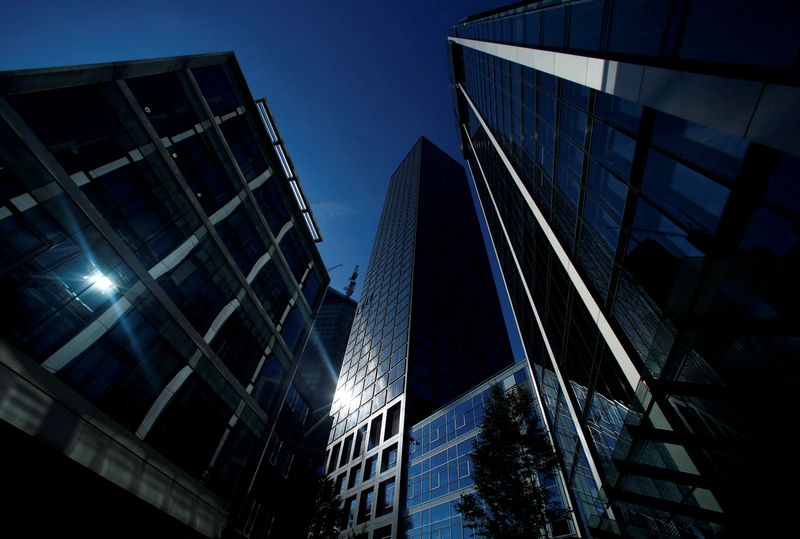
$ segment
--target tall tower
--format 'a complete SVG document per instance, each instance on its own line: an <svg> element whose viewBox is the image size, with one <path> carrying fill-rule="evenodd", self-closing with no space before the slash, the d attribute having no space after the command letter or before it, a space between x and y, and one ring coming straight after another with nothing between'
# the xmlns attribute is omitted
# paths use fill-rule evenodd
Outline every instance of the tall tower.
<svg viewBox="0 0 800 539"><path fill-rule="evenodd" d="M347 527L358 537L377 539L401 537L397 527L403 524L400 487L406 476L404 468L407 428L513 361L505 325L465 172L459 164L425 138L419 139L392 176L372 250L331 413L334 419L326 471L337 480L348 514Z"/></svg>
<svg viewBox="0 0 800 539"><path fill-rule="evenodd" d="M710 1L588 1L517 4L470 17L454 27L449 40L459 136L478 191L541 398L584 536L712 536L740 533L744 536L780 536L770 530L789 508L778 496L752 496L767 491L793 459L791 435L784 423L800 384L800 311L798 298L800 183L800 91L798 73L798 5L772 2L752 6ZM621 432L601 409L609 401L626 411Z"/></svg>

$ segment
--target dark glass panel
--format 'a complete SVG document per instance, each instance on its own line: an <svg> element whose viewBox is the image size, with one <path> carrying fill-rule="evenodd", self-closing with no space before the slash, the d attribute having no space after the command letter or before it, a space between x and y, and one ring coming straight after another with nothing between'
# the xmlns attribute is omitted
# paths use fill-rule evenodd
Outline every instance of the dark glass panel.
<svg viewBox="0 0 800 539"><path fill-rule="evenodd" d="M209 146L209 140L204 136L197 135L183 139L173 145L170 149L176 164L187 183L205 211L209 216L236 196L238 189L231 181L219 160L220 158L215 149Z"/></svg>
<svg viewBox="0 0 800 539"><path fill-rule="evenodd" d="M565 9L559 7L554 8L542 11L542 15L544 24L543 44L548 47L562 47L564 43L564 33Z"/></svg>
<svg viewBox="0 0 800 539"><path fill-rule="evenodd" d="M182 74L172 73L165 73L149 76L127 79L126 83L157 133L161 137L170 137L194 128L195 123L205 119L204 115L197 112L188 96L193 94L193 90Z"/></svg>
<svg viewBox="0 0 800 539"><path fill-rule="evenodd" d="M131 113L118 89L111 82L95 85L79 86L12 96L7 99L70 175L79 171L88 172L96 168L123 157L137 145L126 127L140 131L140 127L134 124ZM139 145L144 144L144 137L142 133L137 138Z"/></svg>
<svg viewBox="0 0 800 539"><path fill-rule="evenodd" d="M596 92L595 115L603 120L607 123L636 135L638 131L642 110L642 106L634 102L619 98L606 93Z"/></svg>
<svg viewBox="0 0 800 539"><path fill-rule="evenodd" d="M131 430L135 430L158 395L182 365L182 360L165 341L157 329L136 310L130 310L95 344L60 372L58 376Z"/></svg>
<svg viewBox="0 0 800 539"><path fill-rule="evenodd" d="M651 151L649 155L641 191L650 197L657 204L666 210L675 221L681 223L690 230L705 230L711 232L715 231L729 195L729 189L714 181L690 169L671 160L659 152Z"/></svg>
<svg viewBox="0 0 800 539"><path fill-rule="evenodd" d="M266 253L267 248L255 224L256 216L249 201L245 200L227 217L214 225L220 237L242 273L246 276L250 273L259 257Z"/></svg>
<svg viewBox="0 0 800 539"><path fill-rule="evenodd" d="M264 184L253 190L253 193L258 205L268 224L273 236L277 236L282 228L290 220L290 213L288 208L284 202L277 184L278 178L273 175Z"/></svg>
<svg viewBox="0 0 800 539"><path fill-rule="evenodd" d="M234 311L226 320L214 336L211 342L211 346L222 361L242 384L246 385L254 375L254 371L267 345L264 332L260 331L260 328L243 306Z"/></svg>
<svg viewBox="0 0 800 539"><path fill-rule="evenodd" d="M270 258L257 274L251 283L254 292L273 322L277 324L279 318L282 314L291 297L290 291L290 283L287 277L280 272L276 264L275 258ZM273 257L276 252L272 250Z"/></svg>
<svg viewBox="0 0 800 539"><path fill-rule="evenodd" d="M167 457L198 479L202 477L222 437L232 412L220 398L198 376L192 375L185 382L171 400L167 407L153 426L145 440Z"/></svg>
<svg viewBox="0 0 800 539"><path fill-rule="evenodd" d="M573 4L569 7L570 11L569 38L569 47L577 49L596 50L599 46L604 1L600 0L595 0L586 2Z"/></svg>
<svg viewBox="0 0 800 539"><path fill-rule="evenodd" d="M644 3L639 0L615 0L613 4L612 21L608 47L609 51L651 56L659 55L661 48L661 42L669 12L670 0L652 0Z"/></svg>
<svg viewBox="0 0 800 539"><path fill-rule="evenodd" d="M799 3L776 0L764 0L754 3L743 0L704 0L690 5L682 37L680 56L684 58L740 64L790 67L795 64L800 50L800 43L796 38L797 29L800 24L800 7ZM714 25L709 27L708 20L714 20Z"/></svg>
<svg viewBox="0 0 800 539"><path fill-rule="evenodd" d="M623 178L629 178L636 141L624 134L599 122L594 122L591 147L591 154L613 172Z"/></svg>
<svg viewBox="0 0 800 539"><path fill-rule="evenodd" d="M594 199L619 222L621 221L628 190L627 186L617 178L592 161L590 161L588 179L587 183L589 192Z"/></svg>
<svg viewBox="0 0 800 539"><path fill-rule="evenodd" d="M560 129L561 133L569 137L581 147L583 147L584 138L586 130L587 118L586 114L562 102L560 108Z"/></svg>
<svg viewBox="0 0 800 539"><path fill-rule="evenodd" d="M200 88L211 110L214 115L222 115L228 113L237 108L241 104L235 93L232 85L229 79L224 65L216 65L197 68L193 68L192 73Z"/></svg>
<svg viewBox="0 0 800 539"><path fill-rule="evenodd" d="M224 121L220 126L223 135L228 144L235 159L246 180L251 181L267 169L267 163L250 126L245 116L239 115Z"/></svg>
<svg viewBox="0 0 800 539"><path fill-rule="evenodd" d="M158 281L173 301L200 333L204 334L225 304L231 300L235 292L230 283L235 282L227 269L219 251L207 235L187 256L170 271L159 277Z"/></svg>
<svg viewBox="0 0 800 539"><path fill-rule="evenodd" d="M310 261L309 255L300 237L296 227L291 227L280 241L280 246L289 267L296 281L300 282L307 267Z"/></svg>
<svg viewBox="0 0 800 539"><path fill-rule="evenodd" d="M653 143L703 168L732 181L736 180L744 158L750 145L749 141L663 113L657 113L653 136Z"/></svg>

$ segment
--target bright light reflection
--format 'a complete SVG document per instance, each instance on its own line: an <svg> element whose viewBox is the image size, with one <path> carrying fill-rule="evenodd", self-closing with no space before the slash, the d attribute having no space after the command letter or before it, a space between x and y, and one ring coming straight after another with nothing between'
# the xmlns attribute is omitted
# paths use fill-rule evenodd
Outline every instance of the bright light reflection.
<svg viewBox="0 0 800 539"><path fill-rule="evenodd" d="M342 407L349 409L351 407L353 400L353 395L351 390L340 388L337 392L336 398Z"/></svg>
<svg viewBox="0 0 800 539"><path fill-rule="evenodd" d="M106 276L100 273L101 272L97 272L85 278L90 281L91 285L96 286L103 292L109 291L110 289L114 287L114 283Z"/></svg>

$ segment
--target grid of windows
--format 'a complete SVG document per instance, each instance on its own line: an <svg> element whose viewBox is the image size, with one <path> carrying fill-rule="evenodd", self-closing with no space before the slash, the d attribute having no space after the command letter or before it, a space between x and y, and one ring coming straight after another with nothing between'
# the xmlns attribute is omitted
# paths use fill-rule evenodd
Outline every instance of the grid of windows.
<svg viewBox="0 0 800 539"><path fill-rule="evenodd" d="M449 537L453 539L469 539L480 537L465 526L462 516L455 508L462 494L473 492L472 464L471 457L474 444L482 426L485 407L489 401L492 386L499 385L507 392L516 386L526 391L531 391L527 365L517 364L501 372L412 427L408 443L408 474L405 503L409 512L408 519L409 526L407 534L409 539L427 539L433 537ZM541 480L551 494L555 506L564 507L564 496L555 478L542 476ZM555 536L572 536L570 523L560 521L550 532ZM536 414L541 418L541 412L536 409Z"/></svg>
<svg viewBox="0 0 800 539"><path fill-rule="evenodd" d="M262 121L230 54L186 60L177 71L174 62L135 63L117 81L79 67L74 79L50 70L30 74L33 86L21 94L8 84L0 101L0 232L6 240L0 248L0 284L4 288L1 336L218 494L229 499L244 476L244 466L262 453L264 432L277 415L276 403L288 386L285 410L299 428L304 428L309 411L304 386L290 386L286 374L318 308L327 278L304 223L280 174ZM294 450L277 436L271 441L277 474L286 478L292 470Z"/></svg>
<svg viewBox="0 0 800 539"><path fill-rule="evenodd" d="M720 0L708 0L678 4L669 0L656 0L643 4L636 0L589 0L565 3L557 0L545 0L511 10L501 10L496 13L460 24L454 28L455 35L464 38L535 48L554 48L575 53L612 54L636 59L638 63L648 64L657 59L675 64L695 62L788 68L792 67L800 50L800 45L792 38L794 29L800 22L800 10L794 5L786 6L781 2L766 2L757 6L746 5L746 16L731 16L743 8ZM707 20L721 13L727 13L712 32L708 31Z"/></svg>
<svg viewBox="0 0 800 539"><path fill-rule="evenodd" d="M797 306L784 300L782 290L790 288L783 269L794 264L800 237L786 225L798 219L797 205L781 204L768 193L785 190L800 169L797 157L465 47L454 45L455 74L469 100L459 96L477 186L529 354L569 471L567 481L589 514L603 515L591 484L587 458L595 462L620 518L636 525L648 518L657 525L715 530L723 520L723 499L736 508L733 463L749 457L730 442L749 444L764 437L766 430L740 420L753 414L751 386L743 383L748 373L759 372L759 391L778 396L781 376L790 375L781 359L796 355L798 334L785 323L797 316ZM545 36L551 23L567 39L591 11L577 12L587 2L467 24L455 32L482 32L471 37L509 43L530 35L530 46L573 47ZM576 271L648 385L632 388L594 320L568 272L495 148L495 140L510 163ZM605 401L625 403L623 416L609 415ZM671 443L651 439L654 428L672 431ZM548 347L566 383L547 378L552 368ZM548 342L546 347L529 303L529 289ZM578 428L589 441L587 455L575 442ZM705 437L701 449L696 449L696 435ZM778 71L757 75L768 79ZM780 447L777 435L766 433Z"/></svg>
<svg viewBox="0 0 800 539"><path fill-rule="evenodd" d="M361 297L352 328L331 412L334 419L331 442L350 430L404 391L415 233L417 196L419 176L415 172L419 170L420 148L416 147L392 176L361 292Z"/></svg>

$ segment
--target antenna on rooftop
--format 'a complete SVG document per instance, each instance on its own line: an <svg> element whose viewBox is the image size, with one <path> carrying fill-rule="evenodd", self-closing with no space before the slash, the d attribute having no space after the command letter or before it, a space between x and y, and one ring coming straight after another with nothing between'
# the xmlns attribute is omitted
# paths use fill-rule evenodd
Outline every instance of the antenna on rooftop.
<svg viewBox="0 0 800 539"><path fill-rule="evenodd" d="M345 288L345 294L348 298L351 297L354 292L356 284L356 280L358 275L359 267L360 266L356 265L350 277L347 285Z"/></svg>

